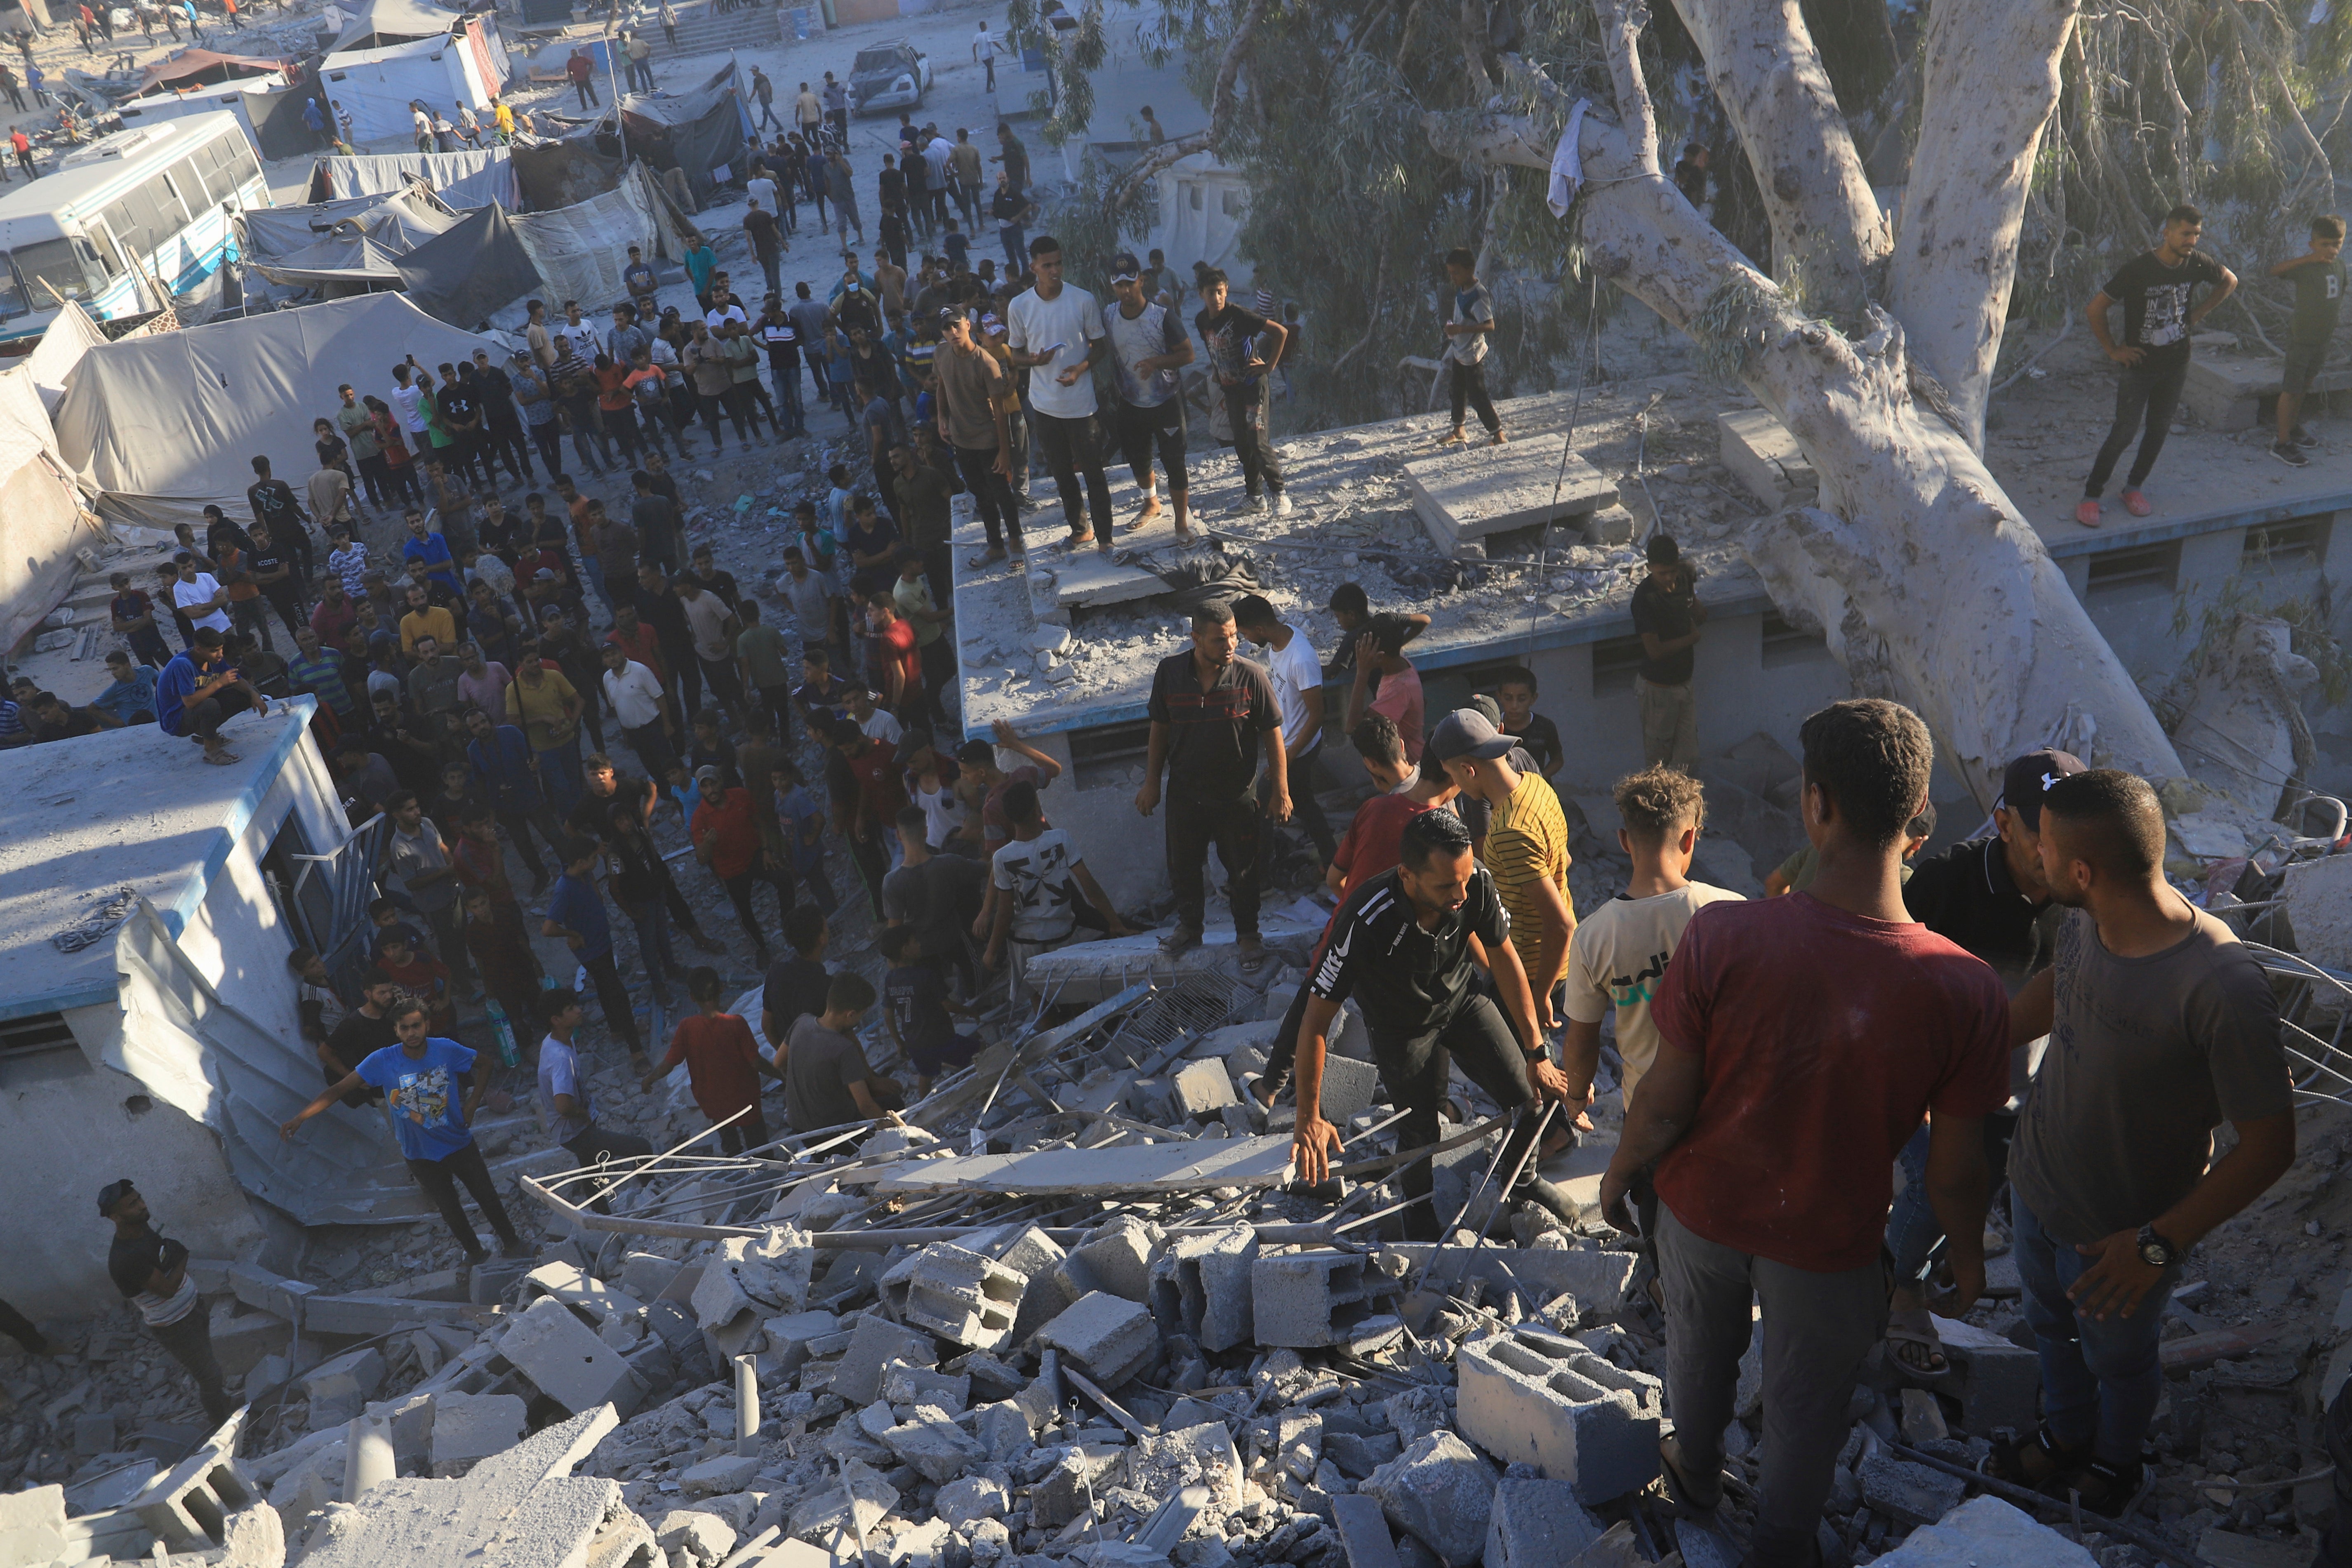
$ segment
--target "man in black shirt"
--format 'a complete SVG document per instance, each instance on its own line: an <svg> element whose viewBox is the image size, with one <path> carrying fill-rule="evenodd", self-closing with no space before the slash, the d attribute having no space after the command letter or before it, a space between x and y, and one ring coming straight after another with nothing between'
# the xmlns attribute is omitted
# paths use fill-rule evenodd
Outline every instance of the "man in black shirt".
<svg viewBox="0 0 2352 1568"><path fill-rule="evenodd" d="M1298 1179L1312 1185L1325 1180L1342 1133L1320 1114L1320 1088L1328 1033L1342 1003L1352 997L1367 1024L1382 1083L1404 1115L1397 1133L1400 1150L1435 1143L1450 1066L1458 1063L1466 1077L1517 1119L1497 1167L1507 1184L1517 1176L1519 1195L1530 1195L1532 1171L1522 1172L1543 1121L1533 1110L1539 1097L1565 1100L1568 1081L1545 1053L1528 982L1510 943L1510 921L1487 871L1475 860L1467 828L1449 811L1433 809L1414 816L1402 831L1399 865L1360 886L1338 910L1307 983L1309 995L1296 1046L1297 1118L1293 1140ZM1434 1239L1454 1216L1437 1215L1428 1201L1434 1179L1426 1158L1406 1166L1399 1175L1407 1239ZM1501 1006L1474 985L1475 968L1484 963Z"/></svg>
<svg viewBox="0 0 2352 1568"><path fill-rule="evenodd" d="M2185 204L2166 214L2161 244L2126 262L2089 302L2090 329L2103 352L2124 367L2118 380L2114 421L2094 463L2074 517L2084 527L2100 525L2100 497L2115 465L2137 426L2145 428L2121 498L2129 514L2143 518L2154 510L2140 489L2161 451L2181 393L2190 358L2190 335L2200 321L2233 292L2238 280L2229 268L2195 251L2201 231L2201 214ZM2110 334L2108 310L2119 302L2125 309L2125 333L2120 344ZM2200 305L2189 303L2196 284L2214 285Z"/></svg>
<svg viewBox="0 0 2352 1568"><path fill-rule="evenodd" d="M1201 942L1205 911L1204 863L1212 842L1224 868L1243 970L1255 974L1265 960L1258 928L1260 893L1256 866L1260 825L1252 786L1261 747L1270 781L1264 815L1276 824L1288 820L1290 803L1277 701L1264 667L1234 657L1239 638L1232 608L1214 600L1193 612L1191 650L1161 660L1155 673L1148 707L1150 724L1146 778L1135 802L1139 814L1150 816L1160 802L1163 769L1167 777L1166 858L1177 904L1177 926L1162 939L1161 949L1171 956Z"/></svg>
<svg viewBox="0 0 2352 1568"><path fill-rule="evenodd" d="M664 661L679 684L685 715L689 721L699 710L702 689L701 669L685 608L660 566L648 560L640 563L635 606L639 619L656 633Z"/></svg>
<svg viewBox="0 0 2352 1568"><path fill-rule="evenodd" d="M441 453L450 468L471 484L495 484L486 447L485 413L478 385L456 365L446 363L439 366L441 380L435 404L442 426L451 437L451 445ZM469 363L462 368L471 371Z"/></svg>
<svg viewBox="0 0 2352 1568"><path fill-rule="evenodd" d="M1993 810L1997 836L1961 843L1916 865L1902 891L1908 914L1991 966L2011 998L2053 961L2056 933L2067 911L2053 900L2042 871L2039 847L2042 796L2058 779L2085 771L2078 758L2053 749L2041 749L2015 758L2005 770L2002 793ZM1904 1333L1889 1335L1888 1353L1904 1370L1932 1376L1945 1369L1927 1315L1927 1278L1944 1250L1944 1231L1928 1201L1927 1183L1927 1130L1924 1123L1900 1153L1906 1184L1890 1209L1885 1240L1895 1264L1889 1321ZM2013 1107L2031 1081L2033 1053L2029 1044L2011 1051L2011 1108L1982 1119L1990 1194L2001 1186L2017 1118Z"/></svg>
<svg viewBox="0 0 2352 1568"><path fill-rule="evenodd" d="M293 489L284 481L272 477L269 458L257 455L250 461L257 479L247 492L256 523L267 526L286 553L296 580L306 584L314 574L312 547L305 523L305 515ZM238 542L250 549L249 539Z"/></svg>
<svg viewBox="0 0 2352 1568"><path fill-rule="evenodd" d="M803 903L787 912L783 921L783 934L792 954L769 967L764 977L760 1026L770 1046L772 1057L782 1048L794 1023L803 1015L821 1017L825 1011L825 997L833 977L822 960L830 940L824 917L814 904Z"/></svg>
<svg viewBox="0 0 2352 1568"><path fill-rule="evenodd" d="M215 1426L226 1421L234 1407L209 1339L208 1316L187 1273L188 1247L161 1236L152 1227L148 1206L127 1178L108 1184L97 1196L100 1214L113 1222L115 1232L108 1261L109 1273L119 1291L137 1308L150 1332L194 1380L206 1417Z"/></svg>
<svg viewBox="0 0 2352 1568"><path fill-rule="evenodd" d="M472 359L471 388L478 397L487 443L481 464L486 479L493 459L502 460L517 483L529 485L534 479L529 443L510 377L492 363L487 351L477 349ZM484 548L493 548L485 536ZM478 524L478 534L486 531Z"/></svg>
<svg viewBox="0 0 2352 1568"><path fill-rule="evenodd" d="M398 1043L397 1034L386 1014L389 1007L400 997L399 988L382 971L371 968L362 979L362 1005L346 1015L317 1049L326 1084L340 1082L374 1051ZM383 1100L383 1089L367 1084L344 1096L344 1104L357 1108Z"/></svg>
<svg viewBox="0 0 2352 1568"><path fill-rule="evenodd" d="M1637 687L1645 766L1669 765L1687 773L1696 761L1696 708L1692 689L1695 647L1707 612L1696 597L1694 575L1681 563L1675 541L1662 531L1652 534L1645 549L1649 573L1632 595L1631 615L1643 654Z"/></svg>

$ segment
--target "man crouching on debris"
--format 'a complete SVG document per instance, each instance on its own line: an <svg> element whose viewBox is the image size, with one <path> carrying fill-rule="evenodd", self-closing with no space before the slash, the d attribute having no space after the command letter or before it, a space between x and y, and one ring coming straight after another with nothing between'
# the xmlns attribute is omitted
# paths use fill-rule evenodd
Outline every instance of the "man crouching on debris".
<svg viewBox="0 0 2352 1568"><path fill-rule="evenodd" d="M1949 1262L1961 1308L1980 1295L1986 1163L1979 1123L2008 1100L2009 1003L1987 964L1908 918L1897 876L1904 829L1927 798L1933 743L1918 717L1891 701L1840 701L1802 725L1802 820L1822 868L1807 890L1772 900L1714 902L1692 914L1650 1005L1658 1051L1635 1091L1600 1194L1604 1213L1620 1230L1633 1228L1624 1203L1633 1180L1654 1161L1669 1361L1664 1381L1677 1432L1661 1445L1670 1487L1686 1508L1710 1510L1720 1499L1721 1436L1730 1418L1756 1298L1764 1310L1762 1476L1747 1562L1756 1568L1810 1568L1859 1368L1887 1320L1881 1247L1897 1151L1931 1111L1926 1185L1949 1239Z"/></svg>
<svg viewBox="0 0 2352 1568"><path fill-rule="evenodd" d="M1341 1133L1320 1114L1319 1095L1328 1032L1343 1002L1353 996L1367 1023L1382 1083L1405 1114L1399 1125L1399 1147L1410 1150L1435 1142L1452 1063L1506 1110L1521 1111L1496 1167L1507 1175L1520 1172L1545 1118L1533 1113L1538 1097L1564 1102L1570 1085L1544 1051L1528 978L1508 941L1509 921L1488 873L1475 863L1467 829L1452 812L1431 810L1412 818L1402 831L1399 865L1360 887L1335 914L1323 954L1308 983L1311 994L1297 1043L1294 1152L1298 1181L1313 1185L1327 1179ZM1442 1221L1430 1204L1434 1172L1425 1157L1399 1173L1407 1239L1436 1239ZM1486 967L1502 1006L1474 988L1475 969ZM1522 1197L1535 1181L1531 1168L1522 1175Z"/></svg>

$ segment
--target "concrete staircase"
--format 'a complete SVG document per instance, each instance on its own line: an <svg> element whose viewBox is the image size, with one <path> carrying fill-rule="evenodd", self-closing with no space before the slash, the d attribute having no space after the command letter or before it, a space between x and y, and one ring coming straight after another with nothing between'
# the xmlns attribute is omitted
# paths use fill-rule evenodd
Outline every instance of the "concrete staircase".
<svg viewBox="0 0 2352 1568"><path fill-rule="evenodd" d="M705 74L717 70L727 50L772 49L785 39L783 8L771 2L753 8L740 5L732 11L720 13L709 0L691 0L691 4L673 5L678 19L677 46L673 48L659 27L657 5L644 13L646 35L654 46L653 64L666 89L674 91L685 84L677 71L692 57L710 57ZM779 86L778 117L782 119L793 88ZM685 79L697 79L693 71L687 70ZM745 79L748 86L749 68L745 66Z"/></svg>

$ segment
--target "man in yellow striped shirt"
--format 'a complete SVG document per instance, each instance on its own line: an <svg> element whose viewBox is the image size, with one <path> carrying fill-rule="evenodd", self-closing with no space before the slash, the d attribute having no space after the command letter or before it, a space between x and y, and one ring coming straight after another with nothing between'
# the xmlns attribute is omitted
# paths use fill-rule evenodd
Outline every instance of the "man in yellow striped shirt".
<svg viewBox="0 0 2352 1568"><path fill-rule="evenodd" d="M1516 769L1507 758L1515 743L1475 709L1450 713L1432 738L1428 754L1438 758L1463 792L1486 802L1493 810L1481 856L1511 922L1510 941L1531 984L1538 1023L1548 1034L1560 1026L1561 991L1575 919L1568 889L1568 828L1555 792L1542 777Z"/></svg>

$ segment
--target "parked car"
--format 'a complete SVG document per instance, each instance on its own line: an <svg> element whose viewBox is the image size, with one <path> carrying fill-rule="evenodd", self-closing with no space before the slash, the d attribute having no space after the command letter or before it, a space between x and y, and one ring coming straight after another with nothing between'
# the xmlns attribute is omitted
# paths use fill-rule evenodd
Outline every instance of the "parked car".
<svg viewBox="0 0 2352 1568"><path fill-rule="evenodd" d="M929 57L908 41L900 40L860 48L852 64L848 81L853 113L903 108L920 109L933 76Z"/></svg>

